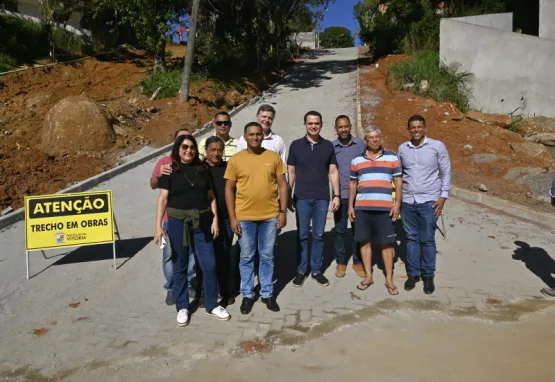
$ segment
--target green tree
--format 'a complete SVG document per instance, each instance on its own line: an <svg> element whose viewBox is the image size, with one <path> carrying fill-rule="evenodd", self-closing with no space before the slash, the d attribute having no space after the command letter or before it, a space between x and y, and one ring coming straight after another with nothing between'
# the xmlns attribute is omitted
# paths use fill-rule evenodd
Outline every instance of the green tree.
<svg viewBox="0 0 555 382"><path fill-rule="evenodd" d="M338 26L333 26L325 29L320 36L320 46L323 48L345 48L354 46L354 39L349 29L344 27Z"/></svg>
<svg viewBox="0 0 555 382"><path fill-rule="evenodd" d="M121 14L120 22L129 25L133 30L139 43L143 45L147 52L154 55L154 71L165 70L165 48L169 38L168 34L173 30L171 25L179 22L179 19L187 13L191 1L187 0L95 0L95 8L99 13L106 7L111 7L117 10Z"/></svg>

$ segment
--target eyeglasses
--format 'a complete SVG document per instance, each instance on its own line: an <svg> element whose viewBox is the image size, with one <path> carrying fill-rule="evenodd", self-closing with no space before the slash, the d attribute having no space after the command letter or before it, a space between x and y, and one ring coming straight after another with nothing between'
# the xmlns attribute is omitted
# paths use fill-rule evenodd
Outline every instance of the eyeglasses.
<svg viewBox="0 0 555 382"><path fill-rule="evenodd" d="M184 151L186 151L190 149L191 151L196 150L196 146L194 145L188 145L184 144L180 146L180 150L181 149Z"/></svg>
<svg viewBox="0 0 555 382"><path fill-rule="evenodd" d="M215 124L218 126L231 126L231 121L215 121Z"/></svg>

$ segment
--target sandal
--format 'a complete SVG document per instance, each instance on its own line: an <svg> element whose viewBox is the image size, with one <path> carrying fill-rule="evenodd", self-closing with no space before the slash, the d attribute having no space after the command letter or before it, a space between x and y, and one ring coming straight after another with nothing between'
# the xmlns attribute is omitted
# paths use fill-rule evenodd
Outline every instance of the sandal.
<svg viewBox="0 0 555 382"><path fill-rule="evenodd" d="M358 290L363 291L367 289L370 286L374 284L374 281L370 281L369 283L364 283L364 281L361 281L356 287Z"/></svg>
<svg viewBox="0 0 555 382"><path fill-rule="evenodd" d="M398 295L399 293L398 288L396 286L390 287L386 285L388 284L383 284L385 285L387 289L389 294L392 295Z"/></svg>

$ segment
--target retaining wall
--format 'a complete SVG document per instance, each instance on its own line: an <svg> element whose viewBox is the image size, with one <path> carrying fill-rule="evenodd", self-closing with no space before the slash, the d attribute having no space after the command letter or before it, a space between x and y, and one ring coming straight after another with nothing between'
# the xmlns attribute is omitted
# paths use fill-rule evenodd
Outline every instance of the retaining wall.
<svg viewBox="0 0 555 382"><path fill-rule="evenodd" d="M472 107L491 113L509 113L520 107L518 112L526 116L540 115L555 117L555 50L555 40L541 38L512 32L512 13L507 14L489 15L447 19L441 20L440 53L442 60L450 66L457 67L459 71L466 71L472 73L470 81L473 91Z"/></svg>

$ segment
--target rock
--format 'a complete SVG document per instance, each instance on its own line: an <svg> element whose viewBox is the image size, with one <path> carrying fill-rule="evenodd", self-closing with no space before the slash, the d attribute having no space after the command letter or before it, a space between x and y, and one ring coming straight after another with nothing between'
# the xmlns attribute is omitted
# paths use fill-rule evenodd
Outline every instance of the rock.
<svg viewBox="0 0 555 382"><path fill-rule="evenodd" d="M445 120L441 122L443 123L441 124L447 124L447 121Z"/></svg>
<svg viewBox="0 0 555 382"><path fill-rule="evenodd" d="M503 128L507 128L511 126L512 122L511 118L506 115L494 115L486 114L479 112L475 111L471 111L467 113L466 112L465 117L471 120L481 123L486 123L492 125L498 126Z"/></svg>
<svg viewBox="0 0 555 382"><path fill-rule="evenodd" d="M50 109L45 118L42 131L42 148L45 153L54 156L72 154L84 154L102 151L111 148L116 141L115 133L103 112L93 100L84 95L64 98Z"/></svg>
<svg viewBox="0 0 555 382"><path fill-rule="evenodd" d="M227 107L232 108L240 104L242 99L241 95L238 91L234 90L226 95L225 98L225 102Z"/></svg>
<svg viewBox="0 0 555 382"><path fill-rule="evenodd" d="M527 192L526 195L527 198L533 198L534 196L535 195L531 192Z"/></svg>
<svg viewBox="0 0 555 382"><path fill-rule="evenodd" d="M473 148L473 146L466 144L468 145L465 145L463 149L466 150L472 150Z"/></svg>
<svg viewBox="0 0 555 382"><path fill-rule="evenodd" d="M451 114L448 112L444 112L444 116L448 116Z"/></svg>
<svg viewBox="0 0 555 382"><path fill-rule="evenodd" d="M525 167L517 167L509 169L509 170L506 174L503 179L507 180L512 181L516 180L522 176L526 176L542 174L548 171L542 168L529 167L523 168Z"/></svg>
<svg viewBox="0 0 555 382"><path fill-rule="evenodd" d="M403 85L402 88L403 89L405 90L414 88L415 86L415 84L413 83L407 83Z"/></svg>
<svg viewBox="0 0 555 382"><path fill-rule="evenodd" d="M484 184L479 184L477 187L480 191L485 192L489 191L488 190L487 186Z"/></svg>
<svg viewBox="0 0 555 382"><path fill-rule="evenodd" d="M474 164L489 163L495 162L501 159L506 159L506 157L495 155L497 154L489 154L483 153L485 154L473 154L472 157L472 161Z"/></svg>
<svg viewBox="0 0 555 382"><path fill-rule="evenodd" d="M539 143L544 145L554 147L555 145L555 133L538 133L536 134L524 137L524 139L528 142L535 143Z"/></svg>
<svg viewBox="0 0 555 382"><path fill-rule="evenodd" d="M427 91L429 88L429 82L426 80L422 80L420 84L420 90L423 91Z"/></svg>
<svg viewBox="0 0 555 382"><path fill-rule="evenodd" d="M541 133L555 133L555 119L550 118L541 116L537 117L523 120L517 125L517 129L518 133L525 137L528 136Z"/></svg>
<svg viewBox="0 0 555 382"><path fill-rule="evenodd" d="M510 147L518 154L521 154L533 158L537 159L538 164L550 166L553 161L551 155L544 145L537 143L527 143L510 143Z"/></svg>
<svg viewBox="0 0 555 382"><path fill-rule="evenodd" d="M116 120L121 123L124 124L126 123L126 120L124 116L120 115L121 116L116 117Z"/></svg>
<svg viewBox="0 0 555 382"><path fill-rule="evenodd" d="M129 136L128 135L125 129L122 127L118 125L114 125L112 126L115 134L118 135L125 137Z"/></svg>
<svg viewBox="0 0 555 382"><path fill-rule="evenodd" d="M152 113L156 113L160 112L160 108L156 107L149 107L145 110L148 112Z"/></svg>

